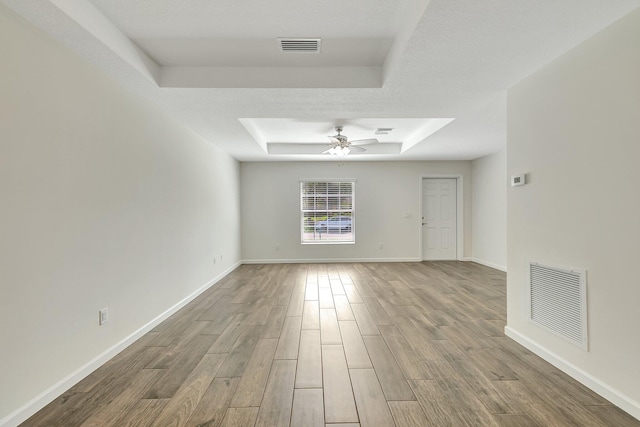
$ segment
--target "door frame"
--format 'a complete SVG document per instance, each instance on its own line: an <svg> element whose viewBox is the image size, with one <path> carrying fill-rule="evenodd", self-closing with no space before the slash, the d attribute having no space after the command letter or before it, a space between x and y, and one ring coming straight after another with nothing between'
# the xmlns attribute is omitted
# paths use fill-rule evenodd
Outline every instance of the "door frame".
<svg viewBox="0 0 640 427"><path fill-rule="evenodd" d="M424 179L456 179L456 260L460 261L464 261L464 215L463 174L426 174L420 176L419 187L420 191L419 192L420 220L418 224L419 226L419 254L418 258L424 262L423 255L422 221L423 213L423 187Z"/></svg>

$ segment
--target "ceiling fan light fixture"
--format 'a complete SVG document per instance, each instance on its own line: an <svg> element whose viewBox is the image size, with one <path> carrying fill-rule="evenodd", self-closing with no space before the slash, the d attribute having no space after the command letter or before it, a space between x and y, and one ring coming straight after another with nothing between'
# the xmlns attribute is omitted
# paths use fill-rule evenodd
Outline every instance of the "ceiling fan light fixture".
<svg viewBox="0 0 640 427"><path fill-rule="evenodd" d="M328 136L331 141L331 147L323 152L323 154L328 154L341 156L345 156L354 151L360 153L364 152L367 150L360 145L368 145L379 142L376 138L368 139L362 139L353 141L349 141L347 136L341 134L343 127L341 126L336 126L335 129L338 135ZM353 150L349 148L353 146Z"/></svg>
<svg viewBox="0 0 640 427"><path fill-rule="evenodd" d="M349 155L350 151L351 151L349 147L345 146L341 146L336 144L336 145L330 148L327 152L332 155L343 156Z"/></svg>

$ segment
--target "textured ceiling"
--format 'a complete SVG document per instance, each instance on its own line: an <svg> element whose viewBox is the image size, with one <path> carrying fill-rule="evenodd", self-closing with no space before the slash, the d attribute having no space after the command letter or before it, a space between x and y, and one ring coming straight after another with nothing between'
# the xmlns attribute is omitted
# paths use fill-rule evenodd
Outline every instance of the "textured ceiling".
<svg viewBox="0 0 640 427"><path fill-rule="evenodd" d="M275 66L298 67L330 66L335 63L344 66L382 66L394 38L329 38L323 37L320 54L284 54L280 52L276 38L234 39L210 38L138 38L133 40L137 46L141 48L159 65L174 66L250 66L271 67Z"/></svg>
<svg viewBox="0 0 640 427"><path fill-rule="evenodd" d="M500 150L506 143L506 89L640 5L640 0L542 0L530 1L496 0L488 2L473 0L370 0L307 2L288 0L215 0L0 0L56 39L88 59L139 96L157 104L170 115L238 159L249 161L330 159L301 150L299 155L273 150L268 154L266 141L280 142L265 119L279 119L277 132L300 133L300 142L318 140L340 120L385 127L366 120L380 118L412 119L445 118L456 119L438 131L395 151L349 156L350 160L379 160L472 159ZM323 37L323 52L285 57L276 50L276 37ZM240 119L253 119L255 128L250 132ZM316 123L306 129L293 123Z"/></svg>
<svg viewBox="0 0 640 427"><path fill-rule="evenodd" d="M188 0L88 0L128 36L133 38L150 37L169 37L174 38L195 37L218 38L271 38L284 36L301 36L311 31L322 37L392 37L401 23L398 14L402 0L334 0L312 1L288 0Z"/></svg>

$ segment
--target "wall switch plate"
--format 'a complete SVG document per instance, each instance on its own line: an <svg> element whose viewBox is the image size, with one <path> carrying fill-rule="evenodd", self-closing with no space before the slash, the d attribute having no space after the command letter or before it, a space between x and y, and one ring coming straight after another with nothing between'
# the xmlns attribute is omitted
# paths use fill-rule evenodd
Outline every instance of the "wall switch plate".
<svg viewBox="0 0 640 427"><path fill-rule="evenodd" d="M108 320L108 307L100 310L99 311L99 325L101 325L105 324Z"/></svg>
<svg viewBox="0 0 640 427"><path fill-rule="evenodd" d="M525 174L519 174L517 175L513 175L511 178L511 186L518 186L525 185Z"/></svg>

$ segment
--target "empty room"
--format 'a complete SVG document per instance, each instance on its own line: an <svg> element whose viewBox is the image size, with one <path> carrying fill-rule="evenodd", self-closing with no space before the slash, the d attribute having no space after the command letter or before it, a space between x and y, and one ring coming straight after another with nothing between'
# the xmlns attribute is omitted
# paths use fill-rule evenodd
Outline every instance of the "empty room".
<svg viewBox="0 0 640 427"><path fill-rule="evenodd" d="M640 285L634 266L640 239L640 202L634 173L640 154L640 0L479 1L475 0L236 1L224 0L0 0L0 426L247 426L357 427L380 426L640 426Z"/></svg>

